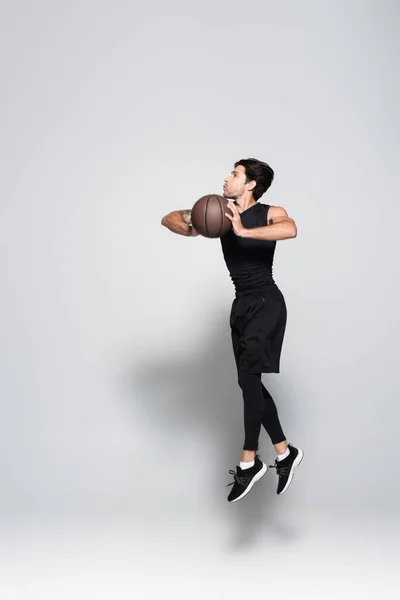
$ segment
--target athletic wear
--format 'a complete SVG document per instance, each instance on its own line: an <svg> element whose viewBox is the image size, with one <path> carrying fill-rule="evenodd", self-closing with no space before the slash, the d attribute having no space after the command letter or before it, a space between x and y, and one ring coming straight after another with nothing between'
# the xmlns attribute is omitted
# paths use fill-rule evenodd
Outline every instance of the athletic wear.
<svg viewBox="0 0 400 600"><path fill-rule="evenodd" d="M285 301L282 293L274 281L272 273L276 241L257 240L238 237L231 228L227 233L220 238L224 258L235 288L235 298L232 304L230 319L232 342L237 369L245 370L254 373L279 373L281 352L286 325L287 313ZM268 225L268 217L269 205L258 202L240 214L243 227L254 228Z"/></svg>
<svg viewBox="0 0 400 600"><path fill-rule="evenodd" d="M303 458L304 454L302 450L296 448L291 444L288 445L290 451L289 456L281 461L275 460L275 465L268 465L272 468L276 468L276 471L279 478L278 482L277 493L279 495L286 491L290 484L292 480L295 468L299 465Z"/></svg>
<svg viewBox="0 0 400 600"><path fill-rule="evenodd" d="M238 381L243 393L245 436L243 450L258 450L258 441L261 425L265 427L274 445L285 440L274 401L261 382L261 373L280 373L280 360L287 319L287 311L284 297L273 278L273 260L277 241L258 240L238 237L231 228L227 233L220 238L223 255L235 289L235 298L232 303L230 322L233 351L238 373ZM257 202L240 214L243 226L248 229L267 226L268 220L269 205ZM279 486L278 493L282 493L290 483L295 467L301 459L299 452L294 449L287 457L275 462L279 478ZM233 501L244 496L250 488L252 479L248 479L252 472L261 473L259 458L253 467L243 470L238 467L233 489L228 500Z"/></svg>
<svg viewBox="0 0 400 600"><path fill-rule="evenodd" d="M232 343L237 369L255 373L280 373L280 360L287 318L287 311L284 298L277 285L273 284L263 292L238 292L232 304L230 319L231 335Z"/></svg>
<svg viewBox="0 0 400 600"><path fill-rule="evenodd" d="M238 382L243 392L244 408L244 421L245 437L243 449L258 451L258 441L261 425L263 424L274 445L286 440L279 421L277 409L272 397L262 383L261 378L261 373L255 374L240 370L238 374Z"/></svg>
<svg viewBox="0 0 400 600"><path fill-rule="evenodd" d="M263 289L273 282L272 271L273 259L276 245L276 241L265 241L238 237L231 228L227 233L220 238L224 258L236 291ZM246 228L262 227L268 224L267 218L269 206L258 202L240 214L242 224Z"/></svg>
<svg viewBox="0 0 400 600"><path fill-rule="evenodd" d="M261 461L260 456L257 454L255 458L255 463L253 467L244 470L237 466L237 471L229 470L229 473L234 476L234 481L227 485L234 485L227 499L230 502L234 502L244 497L251 490L254 485L267 471L267 465Z"/></svg>

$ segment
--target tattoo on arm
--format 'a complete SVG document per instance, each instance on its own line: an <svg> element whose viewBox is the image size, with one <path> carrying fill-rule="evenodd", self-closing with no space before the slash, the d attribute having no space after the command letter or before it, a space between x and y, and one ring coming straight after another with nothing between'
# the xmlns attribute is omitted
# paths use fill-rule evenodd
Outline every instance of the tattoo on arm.
<svg viewBox="0 0 400 600"><path fill-rule="evenodd" d="M194 237L200 235L194 228L192 224L191 217L192 209L185 209L183 210L177 210L173 211L167 215L162 219L162 224L166 227L171 231L178 234L190 237Z"/></svg>
<svg viewBox="0 0 400 600"><path fill-rule="evenodd" d="M190 225L190 226L192 225L191 218L191 209L187 209L185 210L180 210L178 211L179 213L182 217L186 224Z"/></svg>

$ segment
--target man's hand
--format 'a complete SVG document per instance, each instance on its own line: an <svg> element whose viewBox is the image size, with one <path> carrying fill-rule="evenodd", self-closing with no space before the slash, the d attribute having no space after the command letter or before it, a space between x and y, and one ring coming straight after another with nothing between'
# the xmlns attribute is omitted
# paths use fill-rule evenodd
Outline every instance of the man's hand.
<svg viewBox="0 0 400 600"><path fill-rule="evenodd" d="M192 237L198 236L199 234L196 230L192 224L191 217L191 209L185 209L187 210L182 210L178 211L187 225L189 225L190 229L189 231L190 231Z"/></svg>
<svg viewBox="0 0 400 600"><path fill-rule="evenodd" d="M246 229L242 224L240 214L235 204L229 201L227 206L231 209L232 214L228 213L224 214L231 220L232 224L232 228L235 234L240 237L244 237Z"/></svg>

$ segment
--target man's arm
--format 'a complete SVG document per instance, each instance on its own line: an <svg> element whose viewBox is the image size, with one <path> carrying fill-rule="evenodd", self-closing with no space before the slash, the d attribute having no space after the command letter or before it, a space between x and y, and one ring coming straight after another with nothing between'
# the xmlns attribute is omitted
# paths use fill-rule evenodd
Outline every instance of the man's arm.
<svg viewBox="0 0 400 600"><path fill-rule="evenodd" d="M174 233L185 236L190 237L194 237L199 235L199 234L192 225L191 220L191 209L185 209L181 210L173 211L167 215L162 218L161 223L164 226Z"/></svg>
<svg viewBox="0 0 400 600"><path fill-rule="evenodd" d="M284 208L277 206L270 206L268 213L268 225L254 228L243 228L240 235L242 237L260 240L273 241L283 240L297 237L297 226L293 219L290 218Z"/></svg>

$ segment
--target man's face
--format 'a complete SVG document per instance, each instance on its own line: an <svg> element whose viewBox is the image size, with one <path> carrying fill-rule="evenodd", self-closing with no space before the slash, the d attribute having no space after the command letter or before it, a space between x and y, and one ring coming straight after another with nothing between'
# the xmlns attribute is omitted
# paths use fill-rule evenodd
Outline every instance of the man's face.
<svg viewBox="0 0 400 600"><path fill-rule="evenodd" d="M224 181L223 192L223 196L228 199L232 199L234 200L244 195L248 188L248 184L246 184L245 168L241 165L240 165L234 169L229 176L225 177Z"/></svg>

